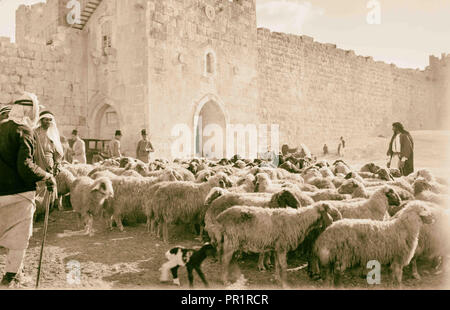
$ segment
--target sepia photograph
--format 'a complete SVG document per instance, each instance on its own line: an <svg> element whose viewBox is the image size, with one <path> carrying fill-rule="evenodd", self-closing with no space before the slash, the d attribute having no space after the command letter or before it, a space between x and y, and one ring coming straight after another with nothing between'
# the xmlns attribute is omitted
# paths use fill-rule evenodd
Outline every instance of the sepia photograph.
<svg viewBox="0 0 450 310"><path fill-rule="evenodd" d="M172 292L174 305L278 305L270 295L270 291L362 291L450 290L450 0L0 0L0 294L15 291L139 290Z"/></svg>

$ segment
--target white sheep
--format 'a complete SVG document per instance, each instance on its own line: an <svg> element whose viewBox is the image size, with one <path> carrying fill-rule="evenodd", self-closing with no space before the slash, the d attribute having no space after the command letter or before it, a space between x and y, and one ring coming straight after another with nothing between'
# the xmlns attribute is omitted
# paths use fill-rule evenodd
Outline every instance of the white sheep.
<svg viewBox="0 0 450 310"><path fill-rule="evenodd" d="M414 255L418 242L419 232L424 223L432 223L432 215L422 204L410 203L397 218L386 221L379 221L364 219L345 219L335 222L322 233L315 242L313 253L318 260L322 276L326 281L330 272L333 274L335 286L339 284L342 273L348 268L355 266L364 266L370 261L375 260L384 265L390 265L393 280L400 285L402 278L402 268L409 264Z"/></svg>
<svg viewBox="0 0 450 310"><path fill-rule="evenodd" d="M229 266L232 260L233 255L236 251L253 252L260 253L274 250L277 275L283 286L286 286L286 271L287 265L286 256L288 252L297 249L311 231L316 228L330 225L332 221L327 209L324 205L296 209L288 208L276 208L272 209L266 208L247 206L235 206L230 208L219 214L216 221L222 226L223 268L223 279L224 283L228 283Z"/></svg>
<svg viewBox="0 0 450 310"><path fill-rule="evenodd" d="M313 166L306 168L301 174L301 175L304 180L304 182L309 183L310 180L314 178L321 178L322 176L322 174L317 167Z"/></svg>
<svg viewBox="0 0 450 310"><path fill-rule="evenodd" d="M354 179L347 180L339 187L338 192L341 194L351 194L355 198L368 198L374 193L381 188L385 186L389 186L395 190L395 191L400 197L403 201L408 200L414 200L414 195L410 191L406 190L402 187L396 185L394 184L398 184L397 181L393 182L386 182L382 185L379 185L371 187L366 187L361 183Z"/></svg>
<svg viewBox="0 0 450 310"><path fill-rule="evenodd" d="M78 213L79 217L85 224L86 234L92 236L93 232L92 228L93 224L94 216L102 215L103 213L104 202L109 198L114 197L114 191L110 179L106 178L101 178L94 180L88 177L79 177L73 181L73 182L70 186L70 200L74 211Z"/></svg>
<svg viewBox="0 0 450 310"><path fill-rule="evenodd" d="M341 160L337 160L333 165L332 172L334 172L337 176L337 174L341 174L346 175L352 171L352 170L346 163Z"/></svg>
<svg viewBox="0 0 450 310"><path fill-rule="evenodd" d="M181 182L171 182L164 184L156 190L152 199L152 213L157 225L161 224L163 231L163 238L164 242L168 242L168 225L177 221L185 223L196 224L200 224L200 236L202 236L204 215L206 211L204 204L205 199L209 192L214 187L231 187L232 183L224 173L219 173L212 177L205 183Z"/></svg>
<svg viewBox="0 0 450 310"><path fill-rule="evenodd" d="M125 215L132 215L135 217L143 216L147 213L146 211L149 207L154 192L149 189L153 186L158 183L168 182L177 180L173 170L168 170L156 177L129 177L117 176L111 179L115 194L115 197L107 200L105 204L105 211L110 217L109 227L112 229L113 220L121 232L124 230L122 219Z"/></svg>
<svg viewBox="0 0 450 310"><path fill-rule="evenodd" d="M413 184L415 197L418 200L432 202L436 204L445 208L450 208L450 195L444 194L439 194L434 191L435 187L435 182L434 184L421 177L420 177L415 180Z"/></svg>
<svg viewBox="0 0 450 310"><path fill-rule="evenodd" d="M401 200L398 194L390 187L386 186L379 189L371 195L368 200L350 202L346 201L325 201L335 208L341 213L343 218L360 219L366 219L381 220L389 218L389 214L387 213L389 206L396 205L400 205Z"/></svg>
<svg viewBox="0 0 450 310"><path fill-rule="evenodd" d="M347 200L352 198L352 196L348 194L344 194L338 193L336 189L321 189L315 192L304 192L314 200L314 202L320 201L333 200Z"/></svg>
<svg viewBox="0 0 450 310"><path fill-rule="evenodd" d="M445 261L446 257L450 254L450 212L432 203L425 202L421 201L420 203L426 207L432 214L435 221L434 223L423 225L420 231L417 247L413 258L411 262L412 272L412 276L416 279L421 279L420 275L418 271L416 260L419 259L425 259L433 261L440 260ZM398 217L401 213L400 211L413 202L407 202L393 212L391 215L394 218Z"/></svg>
<svg viewBox="0 0 450 310"><path fill-rule="evenodd" d="M220 213L229 208L236 205L246 205L267 208L286 208L284 207L299 208L303 206L301 204L290 189L285 189L273 194L265 193L228 193L222 190L213 188L206 199L205 203L208 207L205 216L205 228L210 238L212 244L219 245L222 236L220 224L217 222L216 218ZM264 262L264 258L261 254L258 264L259 270L265 270ZM221 258L222 250L219 248L219 255Z"/></svg>

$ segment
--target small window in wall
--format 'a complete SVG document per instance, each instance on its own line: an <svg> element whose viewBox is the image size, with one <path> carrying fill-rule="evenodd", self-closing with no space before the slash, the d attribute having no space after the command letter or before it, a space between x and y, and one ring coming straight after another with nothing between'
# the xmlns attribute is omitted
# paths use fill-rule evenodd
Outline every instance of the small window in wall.
<svg viewBox="0 0 450 310"><path fill-rule="evenodd" d="M204 75L207 76L215 75L216 71L216 58L215 54L212 50L208 50L205 54L204 65L205 66Z"/></svg>
<svg viewBox="0 0 450 310"><path fill-rule="evenodd" d="M116 112L106 112L106 121L107 125L117 125L118 123L118 117Z"/></svg>
<svg viewBox="0 0 450 310"><path fill-rule="evenodd" d="M102 45L102 49L103 53L105 56L108 55L108 48L111 48L112 46L112 25L111 21L107 21L102 24L101 31Z"/></svg>
<svg viewBox="0 0 450 310"><path fill-rule="evenodd" d="M213 61L214 61L212 53L207 53L206 60L206 67L207 65L206 70L208 74L210 74L214 73L213 70Z"/></svg>

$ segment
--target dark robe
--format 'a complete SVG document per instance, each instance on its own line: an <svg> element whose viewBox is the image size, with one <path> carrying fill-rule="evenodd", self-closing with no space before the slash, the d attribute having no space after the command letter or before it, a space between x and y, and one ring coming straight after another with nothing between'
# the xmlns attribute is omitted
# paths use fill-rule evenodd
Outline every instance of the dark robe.
<svg viewBox="0 0 450 310"><path fill-rule="evenodd" d="M407 160L405 162L404 167L400 170L405 177L414 172L414 144L412 136L407 132L403 133L400 133L400 142L401 146L400 159L406 156ZM393 155L392 148L393 142L396 135L394 134L390 142L390 143L387 155L391 156Z"/></svg>

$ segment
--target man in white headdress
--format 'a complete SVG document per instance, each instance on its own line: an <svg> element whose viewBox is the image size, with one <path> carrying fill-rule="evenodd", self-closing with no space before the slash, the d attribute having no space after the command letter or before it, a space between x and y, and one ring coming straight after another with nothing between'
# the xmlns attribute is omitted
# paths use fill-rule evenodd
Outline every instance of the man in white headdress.
<svg viewBox="0 0 450 310"><path fill-rule="evenodd" d="M55 176L59 173L59 167L64 156L64 151L60 140L60 136L53 113L49 111L42 111L39 116L39 123L35 131L36 146L35 159L38 166ZM43 201L46 190L45 182L37 182L37 189L36 198L40 206L43 206ZM50 202L51 208L57 200L57 188L51 193Z"/></svg>
<svg viewBox="0 0 450 310"><path fill-rule="evenodd" d="M0 109L0 122L7 121L9 117L9 113L11 112L12 107L9 105L8 105L1 108Z"/></svg>
<svg viewBox="0 0 450 310"><path fill-rule="evenodd" d="M38 166L34 161L35 141L33 131L39 116L39 103L35 95L27 93L23 96L15 100L9 115L9 120L0 123L0 247L7 248L7 254L5 268L5 273L1 281L0 286L9 286L20 285L24 278L21 272L26 251L32 233L33 221L33 216L35 209L35 199L36 182L44 181L50 189L56 182L52 174L47 172Z"/></svg>

